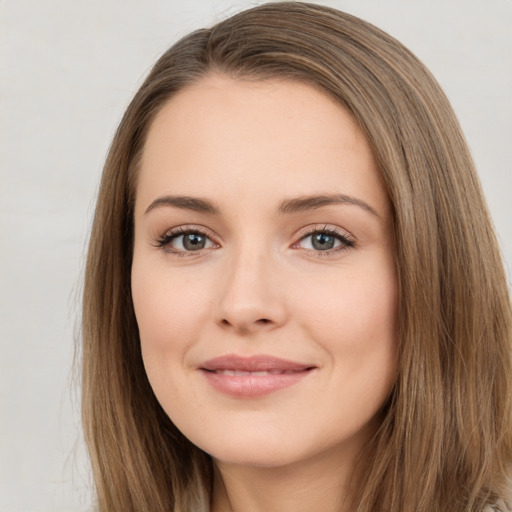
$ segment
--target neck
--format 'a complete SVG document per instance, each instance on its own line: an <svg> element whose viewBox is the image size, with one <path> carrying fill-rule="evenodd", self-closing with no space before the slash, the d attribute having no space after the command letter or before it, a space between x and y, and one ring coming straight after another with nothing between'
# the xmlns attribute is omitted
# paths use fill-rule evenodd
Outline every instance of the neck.
<svg viewBox="0 0 512 512"><path fill-rule="evenodd" d="M348 497L348 488L356 477L352 473L355 457L339 459L339 454L335 451L313 459L280 467L253 467L215 462L213 494L211 512L348 512L350 508L350 501Z"/></svg>

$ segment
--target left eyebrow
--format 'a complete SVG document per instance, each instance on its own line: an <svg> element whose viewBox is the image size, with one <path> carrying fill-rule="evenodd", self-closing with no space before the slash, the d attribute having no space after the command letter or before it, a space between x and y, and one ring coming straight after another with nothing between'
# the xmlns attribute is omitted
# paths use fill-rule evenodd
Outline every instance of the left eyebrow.
<svg viewBox="0 0 512 512"><path fill-rule="evenodd" d="M325 206L341 204L346 204L358 206L373 215L379 218L380 217L374 208L360 199L344 194L329 194L325 195L305 196L286 200L282 202L279 208L280 212L285 214L320 208Z"/></svg>

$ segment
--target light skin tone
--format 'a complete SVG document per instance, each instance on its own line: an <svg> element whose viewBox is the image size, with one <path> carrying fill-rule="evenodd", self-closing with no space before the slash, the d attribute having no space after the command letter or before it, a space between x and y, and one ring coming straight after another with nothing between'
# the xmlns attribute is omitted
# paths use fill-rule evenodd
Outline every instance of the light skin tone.
<svg viewBox="0 0 512 512"><path fill-rule="evenodd" d="M132 291L146 372L159 402L177 427L194 443L213 457L215 472L212 512L278 512L347 511L346 490L356 459L374 431L379 411L390 394L396 368L397 281L393 252L390 205L370 147L349 113L337 102L308 85L287 81L244 81L213 74L176 94L161 110L151 126L142 157L136 196ZM299 366L296 382L273 389L273 377L246 372L235 376L205 368L206 362L224 356L278 358ZM213 373L222 381L219 388L211 379ZM231 380L236 381L235 392L230 391Z"/></svg>

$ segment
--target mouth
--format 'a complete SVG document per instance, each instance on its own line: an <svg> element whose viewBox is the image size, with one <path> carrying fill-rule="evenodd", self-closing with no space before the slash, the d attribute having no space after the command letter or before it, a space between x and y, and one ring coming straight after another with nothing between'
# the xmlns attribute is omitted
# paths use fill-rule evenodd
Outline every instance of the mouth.
<svg viewBox="0 0 512 512"><path fill-rule="evenodd" d="M198 368L215 391L237 398L257 398L265 396L298 383L316 369L315 365L301 363L265 355L245 357L233 355L228 355L212 359L205 362Z"/></svg>
<svg viewBox="0 0 512 512"><path fill-rule="evenodd" d="M293 374L297 372L296 370L288 370L280 371L282 370L259 371L253 371L231 370L205 370L206 371L210 371L217 374L236 376L244 376L251 375L255 376L272 375L280 375Z"/></svg>

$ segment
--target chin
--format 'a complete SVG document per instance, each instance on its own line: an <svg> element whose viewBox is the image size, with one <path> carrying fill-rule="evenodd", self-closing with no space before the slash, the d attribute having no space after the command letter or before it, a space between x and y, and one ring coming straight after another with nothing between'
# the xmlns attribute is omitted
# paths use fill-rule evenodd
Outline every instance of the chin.
<svg viewBox="0 0 512 512"><path fill-rule="evenodd" d="M246 446L236 449L216 450L211 455L214 461L219 464L255 468L282 468L296 463L303 458L295 451L295 454L282 451L277 451L270 448L253 447L249 448Z"/></svg>
<svg viewBox="0 0 512 512"><path fill-rule="evenodd" d="M363 440L361 436L353 432L347 432L347 436L333 439L326 435L310 432L301 432L300 427L285 433L274 430L253 430L247 429L243 432L236 432L232 430L220 436L211 435L207 438L191 439L198 446L212 457L217 464L253 468L283 468L304 463L339 460L356 456L367 438Z"/></svg>
<svg viewBox="0 0 512 512"><path fill-rule="evenodd" d="M307 455L304 451L304 444L296 440L282 441L288 437L274 432L246 432L239 433L230 431L220 435L211 432L208 437L191 435L188 439L202 450L207 453L217 462L232 465L265 468L270 468L284 466L292 464ZM302 445L302 449L297 448Z"/></svg>

